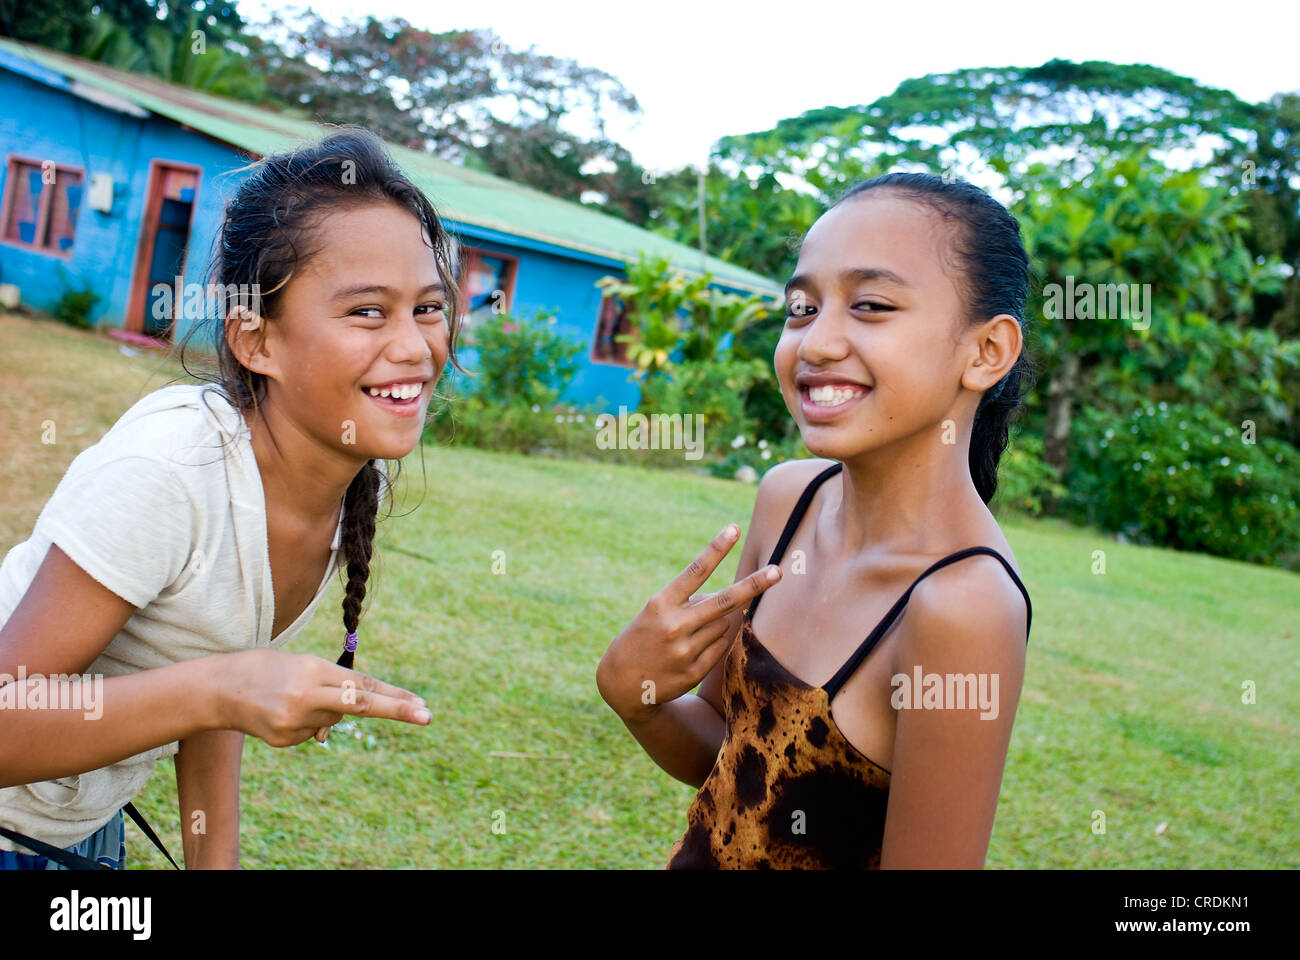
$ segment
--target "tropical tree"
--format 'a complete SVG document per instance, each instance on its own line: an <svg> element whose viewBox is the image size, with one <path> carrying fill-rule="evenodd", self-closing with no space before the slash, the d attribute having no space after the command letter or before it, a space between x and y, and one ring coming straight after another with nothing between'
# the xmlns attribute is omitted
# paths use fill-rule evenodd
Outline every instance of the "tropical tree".
<svg viewBox="0 0 1300 960"><path fill-rule="evenodd" d="M537 187L553 195L579 202L587 191L608 192L615 181L594 171L626 160L628 154L605 136L606 117L613 112L638 113L636 98L612 75L569 59L509 48L490 30L427 31L403 19L368 17L333 23L311 10L272 14L253 46L252 60L255 70L267 78L270 95L323 121L366 125L389 141L440 155L450 160ZM591 134L573 132L584 124Z"/></svg>
<svg viewBox="0 0 1300 960"><path fill-rule="evenodd" d="M1149 147L1135 153L1102 158L1093 171L1076 179L1044 164L1033 165L1018 182L1014 208L1043 281L1030 312L1046 383L1044 437L1046 461L1060 472L1066 466L1072 414L1079 405L1106 407L1117 401L1169 393L1172 398L1210 396L1215 379L1239 403L1243 368L1269 363L1267 341L1238 343L1242 355L1222 368L1226 329L1244 328L1255 292L1281 288L1278 260L1256 262L1242 242L1247 225L1241 199L1219 186L1206 186L1204 171L1173 172L1151 160ZM1258 384L1275 402L1268 414L1276 420L1289 419L1277 379L1266 372Z"/></svg>

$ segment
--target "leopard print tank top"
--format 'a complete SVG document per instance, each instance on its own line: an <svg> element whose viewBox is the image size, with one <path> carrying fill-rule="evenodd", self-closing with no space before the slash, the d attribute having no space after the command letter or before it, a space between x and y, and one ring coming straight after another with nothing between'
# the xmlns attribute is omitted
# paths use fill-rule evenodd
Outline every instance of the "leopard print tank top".
<svg viewBox="0 0 1300 960"><path fill-rule="evenodd" d="M1032 619L1027 590L1005 558L988 547L972 547L942 558L918 577L832 679L822 687L812 687L787 671L756 638L751 620L762 594L755 598L745 613L741 634L725 658L723 691L726 731L716 763L687 813L688 828L669 853L668 869L770 868L819 869L875 869L879 867L891 773L868 758L845 739L831 715L831 700L903 610L915 585L935 570L972 554L989 554L1000 560L1024 595ZM843 469L839 462L818 475L803 492L768 563L778 564L820 484Z"/></svg>

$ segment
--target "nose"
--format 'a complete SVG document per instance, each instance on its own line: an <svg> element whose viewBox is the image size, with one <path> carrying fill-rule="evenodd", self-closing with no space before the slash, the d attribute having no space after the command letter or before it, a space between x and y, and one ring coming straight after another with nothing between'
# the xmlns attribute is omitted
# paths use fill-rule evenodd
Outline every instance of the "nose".
<svg viewBox="0 0 1300 960"><path fill-rule="evenodd" d="M406 311L401 320L393 326L393 335L386 352L387 359L395 363L407 363L422 364L431 358L433 352L426 337L427 333L426 326L421 324L413 311Z"/></svg>
<svg viewBox="0 0 1300 960"><path fill-rule="evenodd" d="M841 310L827 304L805 328L799 343L797 354L800 360L808 365L813 366L844 359L849 351L848 341L844 325L847 321Z"/></svg>

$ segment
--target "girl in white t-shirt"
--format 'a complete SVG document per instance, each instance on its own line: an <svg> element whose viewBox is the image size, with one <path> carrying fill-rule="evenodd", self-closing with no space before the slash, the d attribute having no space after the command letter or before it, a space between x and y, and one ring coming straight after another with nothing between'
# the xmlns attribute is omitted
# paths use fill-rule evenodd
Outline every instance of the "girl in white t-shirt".
<svg viewBox="0 0 1300 960"><path fill-rule="evenodd" d="M142 399L95 445L76 458L36 522L31 539L11 549L0 569L0 867L57 868L68 850L121 867L122 813L162 756L174 755L187 867L238 867L238 770L245 733L281 747L324 736L347 713L429 723L420 697L351 670L381 491L389 482L381 463L406 456L419 443L429 399L446 362L456 364L457 298L449 239L429 201L391 161L378 138L359 128L342 128L320 142L253 163L227 207L212 279L226 299L210 332L219 370L204 383L169 386ZM305 625L338 568L346 567L344 652L338 663L276 650ZM202 811L203 830L188 829Z"/></svg>

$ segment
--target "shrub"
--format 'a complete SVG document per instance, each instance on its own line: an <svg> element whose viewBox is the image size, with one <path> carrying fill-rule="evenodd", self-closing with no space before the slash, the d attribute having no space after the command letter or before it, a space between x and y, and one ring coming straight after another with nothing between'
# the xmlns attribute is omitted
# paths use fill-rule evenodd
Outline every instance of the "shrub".
<svg viewBox="0 0 1300 960"><path fill-rule="evenodd" d="M1300 547L1300 453L1288 444L1266 437L1249 438L1248 426L1235 426L1203 407L1160 403L1121 416L1086 407L1074 421L1067 505L1078 516L1106 529L1120 531L1140 541L1205 552L1252 562L1294 564Z"/></svg>
<svg viewBox="0 0 1300 960"><path fill-rule="evenodd" d="M467 335L465 344L478 350L478 375L469 381L467 392L473 394L483 392L490 403L546 407L553 405L578 369L576 358L583 348L582 344L559 333L555 328L556 317L540 309L532 318L515 318L505 313L492 315L477 322Z"/></svg>
<svg viewBox="0 0 1300 960"><path fill-rule="evenodd" d="M1057 480L1055 471L1044 461L1044 442L1037 434L1018 432L1011 440L999 463L997 488L992 505L995 510L1005 508L1035 516L1041 515L1048 504L1066 494L1066 488Z"/></svg>
<svg viewBox="0 0 1300 960"><path fill-rule="evenodd" d="M703 415L706 450L712 454L725 455L729 443L735 436L745 434L747 427L744 411L744 397L751 385L766 374L764 368L754 361L739 360L725 354L718 358L682 364L646 377L641 386L642 398L637 412L694 415Z"/></svg>
<svg viewBox="0 0 1300 960"><path fill-rule="evenodd" d="M102 298L94 292L89 284L74 286L64 271L63 275L64 289L59 299L52 308L53 315L61 321L75 327L86 329L91 329L94 325L90 318L93 308Z"/></svg>
<svg viewBox="0 0 1300 960"><path fill-rule="evenodd" d="M740 468L746 466L753 468L760 477L777 464L794 459L806 459L812 456L802 441L801 436L796 429L792 435L770 439L752 434L739 434L728 438L727 449L723 457L710 465L710 472L715 476L733 478Z"/></svg>

